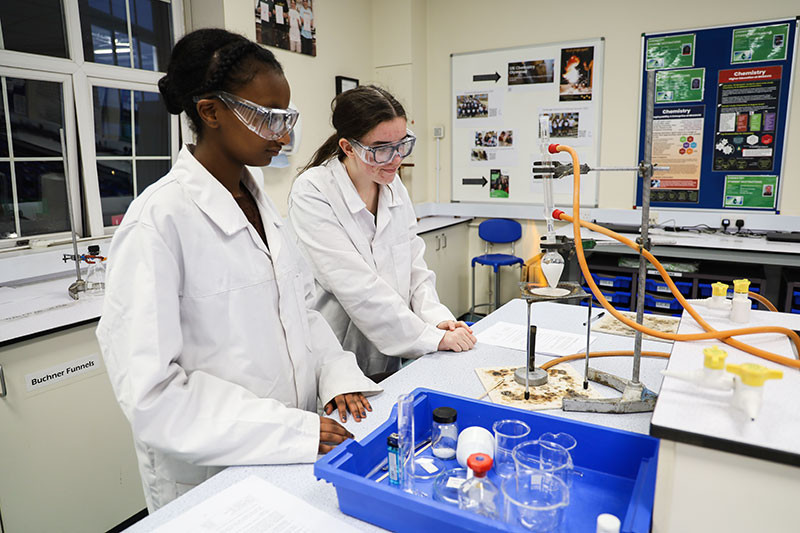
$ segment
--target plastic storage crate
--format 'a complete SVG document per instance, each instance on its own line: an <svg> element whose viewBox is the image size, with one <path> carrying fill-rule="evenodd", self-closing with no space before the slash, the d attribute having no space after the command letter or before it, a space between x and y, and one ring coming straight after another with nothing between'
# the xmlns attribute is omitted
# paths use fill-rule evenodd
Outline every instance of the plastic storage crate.
<svg viewBox="0 0 800 533"><path fill-rule="evenodd" d="M793 307L800 307L800 291L795 290L794 292L793 290Z"/></svg>
<svg viewBox="0 0 800 533"><path fill-rule="evenodd" d="M651 279L647 279L645 283L645 290L649 292L671 295L671 291L668 285L662 281L659 281ZM680 281L675 280L674 282L680 293L686 297L690 297L692 289L692 282Z"/></svg>
<svg viewBox="0 0 800 533"><path fill-rule="evenodd" d="M630 289L632 281L632 276L597 274L592 272L592 276L595 282L599 287L609 289Z"/></svg>
<svg viewBox="0 0 800 533"><path fill-rule="evenodd" d="M617 308L621 310L627 310L630 308L631 298L631 292L616 292L602 291L601 292L606 298L610 302ZM588 306L588 302L584 299L579 302L582 306ZM587 293L591 293L591 289L587 286L582 287ZM594 305L599 305L598 300L593 296Z"/></svg>
<svg viewBox="0 0 800 533"><path fill-rule="evenodd" d="M682 311L682 307L678 300L673 297L668 298L664 298L648 294L645 294L645 307L651 310L663 312L675 313L679 313Z"/></svg>
<svg viewBox="0 0 800 533"><path fill-rule="evenodd" d="M583 476L574 478L570 493L570 503L566 510L562 532L571 533L594 531L597 515L606 512L617 515L622 521L622 532L646 532L650 530L657 468L658 439L647 436L570 420L541 413L507 407L421 388L414 391L415 442L430 437L432 412L436 407L447 406L457 409L459 429L477 425L491 430L494 421L511 418L525 421L531 428L532 439L546 432L566 432L575 437L578 443L572 454L575 467ZM366 476L387 457L386 439L390 433L397 431L396 406L389 419L360 442L352 440L345 442L317 461L314 467L315 476L334 484L342 512L392 531L507 531L506 524L461 510L455 506L408 494L384 480L380 483ZM417 482L416 488L432 494L432 482ZM454 459L445 462L448 468L458 467ZM428 448L420 457L431 456ZM492 470L490 478L497 482Z"/></svg>

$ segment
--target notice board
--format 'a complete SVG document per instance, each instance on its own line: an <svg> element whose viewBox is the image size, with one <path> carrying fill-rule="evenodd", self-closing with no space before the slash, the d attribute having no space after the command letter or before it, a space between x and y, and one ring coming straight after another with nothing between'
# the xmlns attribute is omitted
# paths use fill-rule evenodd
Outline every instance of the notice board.
<svg viewBox="0 0 800 533"><path fill-rule="evenodd" d="M642 92L639 129L639 158L644 157L647 83L647 71L655 70L655 97L652 145L653 163L670 166L670 171L655 173L651 182L651 205L660 207L771 211L778 213L785 153L787 146L788 119L794 63L797 52L797 19L780 20L644 35L642 52ZM641 180L637 184L636 203L641 206Z"/></svg>
<svg viewBox="0 0 800 533"><path fill-rule="evenodd" d="M598 39L536 45L451 55L452 96L451 105L452 200L457 201L543 205L542 182L533 179L532 164L542 159L539 144L539 116L548 115L551 142L574 146L583 162L599 166L604 40ZM597 206L597 173L582 176L581 199L583 206ZM571 205L573 182L571 176L554 181L554 200L557 205Z"/></svg>

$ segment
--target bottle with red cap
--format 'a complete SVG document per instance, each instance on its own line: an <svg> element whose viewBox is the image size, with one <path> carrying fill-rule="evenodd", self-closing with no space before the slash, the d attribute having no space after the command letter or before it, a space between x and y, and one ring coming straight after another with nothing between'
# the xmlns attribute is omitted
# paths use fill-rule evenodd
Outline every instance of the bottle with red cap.
<svg viewBox="0 0 800 533"><path fill-rule="evenodd" d="M459 508L495 519L499 518L497 502L499 489L487 478L487 472L491 469L493 461L489 455L481 453L476 453L469 456L467 463L468 467L473 471L474 476L463 483L459 489Z"/></svg>

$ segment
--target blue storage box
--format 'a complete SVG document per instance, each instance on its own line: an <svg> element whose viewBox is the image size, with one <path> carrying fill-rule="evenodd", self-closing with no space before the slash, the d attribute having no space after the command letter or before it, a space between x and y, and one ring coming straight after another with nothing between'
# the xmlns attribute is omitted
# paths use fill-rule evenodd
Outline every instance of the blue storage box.
<svg viewBox="0 0 800 533"><path fill-rule="evenodd" d="M631 302L631 292L614 292L601 290L601 292L609 302L615 304L615 307L629 307ZM588 293L591 293L591 289L587 286L583 286L584 290ZM581 300L580 304L585 306L589 304L585 300ZM594 303L599 305L599 304L596 298L592 294Z"/></svg>
<svg viewBox="0 0 800 533"><path fill-rule="evenodd" d="M457 410L459 429L477 425L491 430L495 421L512 418L524 421L531 427L532 440L546 432L566 432L576 438L578 445L571 451L576 469L582 476L575 476L570 492L570 501L561 531L571 533L594 532L597 514L612 513L622 519L622 532L648 532L650 528L655 490L658 448L658 439L643 435L570 420L541 413L502 406L427 389L419 388L414 391L415 442L430 438L432 413L436 407L448 406ZM507 524L461 510L456 506L409 494L383 480L379 483L375 481L381 473L380 469L368 480L366 476L387 458L387 436L397 431L396 405L390 418L360 442L350 440L340 445L316 462L314 466L314 476L334 484L342 512L392 531L507 531ZM426 493L432 494L432 480L427 482L417 481L416 487ZM456 459L445 461L448 469L458 467ZM498 480L491 471L490 478L500 487ZM430 457L429 448L418 457Z"/></svg>
<svg viewBox="0 0 800 533"><path fill-rule="evenodd" d="M645 283L645 290L650 292L659 293L670 295L672 294L668 285L662 281L651 279L647 279ZM691 297L692 282L680 281L673 281L681 294L686 297Z"/></svg>
<svg viewBox="0 0 800 533"><path fill-rule="evenodd" d="M795 305L800 305L800 291L795 290L794 292L793 290L793 301Z"/></svg>
<svg viewBox="0 0 800 533"><path fill-rule="evenodd" d="M682 307L678 300L673 297L668 298L664 298L648 294L645 294L645 307L655 310L673 312L681 311Z"/></svg>
<svg viewBox="0 0 800 533"><path fill-rule="evenodd" d="M632 277L620 275L607 275L592 273L592 276L596 284L601 288L628 289L631 287Z"/></svg>

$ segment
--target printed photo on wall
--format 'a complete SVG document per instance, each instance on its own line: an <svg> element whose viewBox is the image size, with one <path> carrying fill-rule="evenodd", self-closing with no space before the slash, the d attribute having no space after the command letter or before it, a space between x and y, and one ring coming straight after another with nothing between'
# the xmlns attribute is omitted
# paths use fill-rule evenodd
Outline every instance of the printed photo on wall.
<svg viewBox="0 0 800 533"><path fill-rule="evenodd" d="M487 118L489 115L489 98L488 93L477 93L475 94L466 94L457 96L457 119L474 118Z"/></svg>
<svg viewBox="0 0 800 533"><path fill-rule="evenodd" d="M316 57L316 23L313 11L313 0L255 0L256 39L259 43L284 49Z"/></svg>
<svg viewBox="0 0 800 533"><path fill-rule="evenodd" d="M508 63L508 86L550 83L554 81L554 59L547 59L545 60L537 60L514 62Z"/></svg>
<svg viewBox="0 0 800 533"><path fill-rule="evenodd" d="M580 47L578 48L566 48L561 50L561 72L559 92L559 101L592 100L592 80L594 47Z"/></svg>
<svg viewBox="0 0 800 533"><path fill-rule="evenodd" d="M501 169L490 169L490 198L509 198L509 176L502 174Z"/></svg>
<svg viewBox="0 0 800 533"><path fill-rule="evenodd" d="M549 123L550 129L549 133L551 137L555 137L562 138L566 137L577 138L579 130L579 112L565 112L561 113L549 113Z"/></svg>

